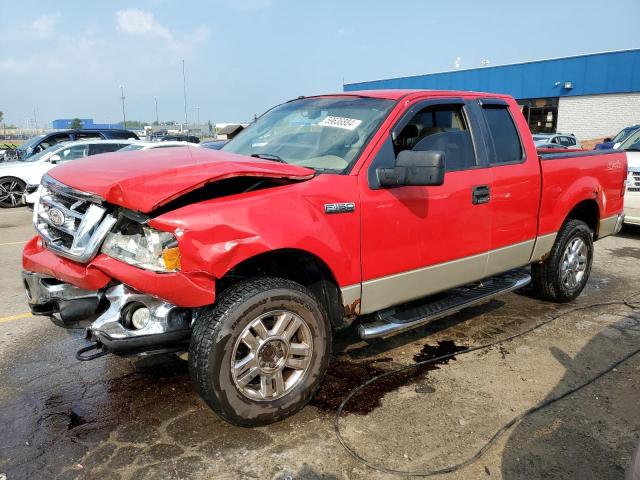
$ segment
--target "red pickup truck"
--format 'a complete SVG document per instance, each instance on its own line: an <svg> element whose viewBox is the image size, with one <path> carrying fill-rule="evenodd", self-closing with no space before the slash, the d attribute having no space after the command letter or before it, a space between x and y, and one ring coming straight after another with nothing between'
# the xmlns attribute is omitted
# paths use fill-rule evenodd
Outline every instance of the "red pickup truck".
<svg viewBox="0 0 640 480"><path fill-rule="evenodd" d="M109 162L95 157L54 168L44 180L33 216L38 235L23 248L23 276L32 313L50 316L56 324L69 328L85 327L89 346L78 350L77 357L84 361L109 353L128 355L187 351L194 387L216 413L234 424L249 426L278 421L303 407L322 381L330 356L333 336L359 318L359 334L365 339L387 336L417 326L532 282L540 298L564 303L578 297L588 280L593 256L593 241L617 232L621 228L627 157L616 151L565 152L539 155L517 104L508 96L452 91L365 91L299 98L273 108L218 151L190 147L110 154Z"/></svg>

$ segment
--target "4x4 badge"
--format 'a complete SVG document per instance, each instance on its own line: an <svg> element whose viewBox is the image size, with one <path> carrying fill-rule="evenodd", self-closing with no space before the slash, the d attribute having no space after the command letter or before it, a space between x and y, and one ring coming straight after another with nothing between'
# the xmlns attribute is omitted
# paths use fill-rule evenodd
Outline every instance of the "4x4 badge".
<svg viewBox="0 0 640 480"><path fill-rule="evenodd" d="M340 203L324 204L324 210L326 214L350 213L355 211L355 203L350 202L348 203Z"/></svg>

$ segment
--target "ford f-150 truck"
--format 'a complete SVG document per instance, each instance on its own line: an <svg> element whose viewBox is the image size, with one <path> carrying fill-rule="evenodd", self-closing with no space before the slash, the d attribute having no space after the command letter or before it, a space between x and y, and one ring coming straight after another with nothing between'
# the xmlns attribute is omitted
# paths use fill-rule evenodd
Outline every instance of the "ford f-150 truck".
<svg viewBox="0 0 640 480"><path fill-rule="evenodd" d="M109 353L124 355L187 351L194 386L210 407L227 421L244 426L262 425L284 418L302 408L318 388L329 363L333 336L357 320L362 339L384 337L409 329L531 283L540 298L558 302L572 301L584 288L591 270L594 241L620 230L627 173L624 151L563 152L539 155L516 102L509 96L451 91L384 91L380 90L298 98L269 110L219 151L187 147L115 154L109 162L87 159L56 167L45 176L33 217L37 235L23 249L23 277L31 310L65 328L86 328L87 345L75 354L83 361Z"/></svg>

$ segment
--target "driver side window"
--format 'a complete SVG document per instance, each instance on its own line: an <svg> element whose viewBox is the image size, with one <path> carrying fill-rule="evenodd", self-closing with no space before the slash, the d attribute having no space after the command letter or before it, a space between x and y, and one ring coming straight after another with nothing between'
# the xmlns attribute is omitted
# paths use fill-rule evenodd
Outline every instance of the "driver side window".
<svg viewBox="0 0 640 480"><path fill-rule="evenodd" d="M433 107L428 107L415 114L393 142L394 151L396 156L403 150L423 151L443 151L445 155L445 165L446 171L455 171L468 169L478 166L474 150L472 139L462 107L458 105L440 105Z"/></svg>

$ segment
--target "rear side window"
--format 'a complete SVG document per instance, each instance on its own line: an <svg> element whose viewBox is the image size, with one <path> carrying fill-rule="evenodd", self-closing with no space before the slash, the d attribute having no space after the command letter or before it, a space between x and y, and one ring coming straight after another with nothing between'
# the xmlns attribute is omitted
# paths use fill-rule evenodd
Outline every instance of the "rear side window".
<svg viewBox="0 0 640 480"><path fill-rule="evenodd" d="M499 105L488 105L483 107L483 112L489 131L493 146L493 154L490 163L494 165L513 163L522 161L524 156L521 142L515 125L509 111L505 106Z"/></svg>
<svg viewBox="0 0 640 480"><path fill-rule="evenodd" d="M568 147L575 146L576 144L575 139L574 139L570 137L562 136L564 137L559 137L560 143L561 144Z"/></svg>

